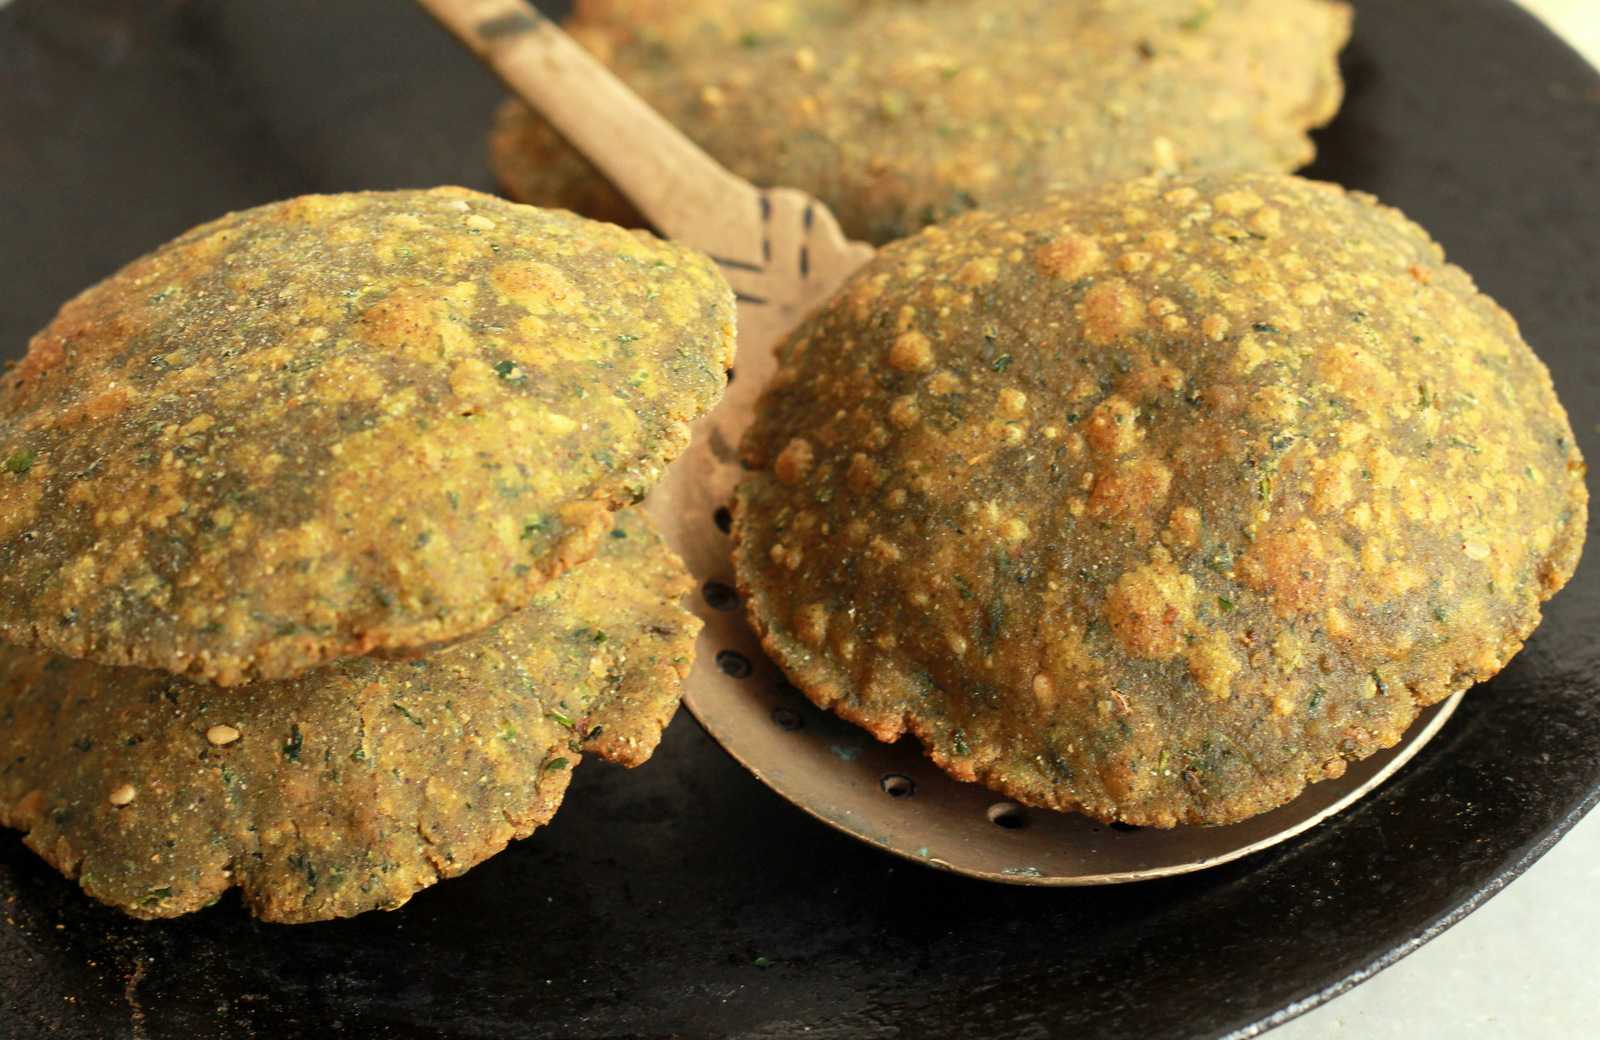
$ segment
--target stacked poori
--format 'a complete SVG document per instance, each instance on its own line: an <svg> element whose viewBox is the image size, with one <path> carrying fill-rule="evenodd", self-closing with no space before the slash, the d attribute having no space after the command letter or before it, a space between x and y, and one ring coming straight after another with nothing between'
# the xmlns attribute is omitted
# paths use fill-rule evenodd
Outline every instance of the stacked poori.
<svg viewBox="0 0 1600 1040"><path fill-rule="evenodd" d="M1313 157L1308 131L1334 117L1343 95L1336 58L1350 35L1351 9L1335 0L1023 0L1000 4L977 0L695 0L667 5L651 0L579 0L566 27L650 104L729 169L758 185L800 187L828 204L849 236L881 244L971 209L1032 198L1049 189L1081 187L1153 173L1296 169ZM509 100L498 113L490 141L491 162L505 190L523 202L564 207L607 220L641 222L631 205L528 108Z"/></svg>
<svg viewBox="0 0 1600 1040"><path fill-rule="evenodd" d="M1366 196L1284 175L1218 175L1112 184L961 218L888 247L787 340L742 449L750 472L737 491L736 572L765 647L810 699L890 741L910 731L944 770L1033 804L1143 826L1228 823L1274 807L1398 739L1422 709L1499 672L1539 622L1541 605L1572 576L1583 543L1587 505L1583 462L1549 376L1510 318L1417 225Z"/></svg>
<svg viewBox="0 0 1600 1040"><path fill-rule="evenodd" d="M397 905L433 881L461 873L549 819L583 751L631 765L648 758L676 705L699 623L677 603L690 584L681 564L637 513L616 511L640 499L687 441L687 425L719 399L733 352L733 295L709 259L643 234L450 188L301 198L227 216L186 233L67 303L0 388L0 637L0 822L28 831L27 843L93 895L140 917L196 910L237 885L256 914L277 921L317 920Z"/></svg>

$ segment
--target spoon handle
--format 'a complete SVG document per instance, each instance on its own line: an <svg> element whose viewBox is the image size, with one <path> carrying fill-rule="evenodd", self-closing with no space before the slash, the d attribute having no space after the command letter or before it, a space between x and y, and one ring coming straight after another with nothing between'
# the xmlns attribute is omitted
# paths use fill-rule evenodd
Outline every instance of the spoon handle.
<svg viewBox="0 0 1600 1040"><path fill-rule="evenodd" d="M561 29L523 0L418 0L422 7L480 58L515 93L549 121L565 139L600 169L662 234L709 253L722 266L744 303L783 311L787 323L873 255L868 245L847 241L830 212L810 197L788 189L760 190L728 171L655 111Z"/></svg>
<svg viewBox="0 0 1600 1040"><path fill-rule="evenodd" d="M759 194L754 187L729 172L651 108L555 24L522 0L420 0L421 5L493 70L512 91L530 104L612 181L663 234L717 255L751 263L759 257L760 237L751 217L759 213Z"/></svg>

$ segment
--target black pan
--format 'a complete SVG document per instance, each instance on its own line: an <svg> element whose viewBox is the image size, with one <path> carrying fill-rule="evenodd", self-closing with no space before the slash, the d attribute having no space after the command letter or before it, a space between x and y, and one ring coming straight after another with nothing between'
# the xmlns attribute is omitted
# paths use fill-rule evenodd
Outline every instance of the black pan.
<svg viewBox="0 0 1600 1040"><path fill-rule="evenodd" d="M1013 890L907 866L815 823L741 772L684 716L653 762L635 772L585 764L555 825L463 878L429 890L400 912L296 929L254 924L232 899L187 921L140 925L90 902L9 834L0 834L0 1037L402 1037L1193 1037L1247 1035L1347 988L1461 918L1542 854L1600 795L1600 589L1594 552L1525 651L1502 676L1473 693L1442 735L1377 795L1293 843L1201 875L1107 890ZM302 192L455 182L488 188L480 137L498 92L485 73L400 0L22 0L0 11L0 349L15 356L62 299L158 242L220 212ZM1313 173L1374 192L1418 218L1513 312L1553 371L1587 456L1600 460L1600 206L1600 76L1507 0L1363 1L1347 68L1352 96Z"/></svg>

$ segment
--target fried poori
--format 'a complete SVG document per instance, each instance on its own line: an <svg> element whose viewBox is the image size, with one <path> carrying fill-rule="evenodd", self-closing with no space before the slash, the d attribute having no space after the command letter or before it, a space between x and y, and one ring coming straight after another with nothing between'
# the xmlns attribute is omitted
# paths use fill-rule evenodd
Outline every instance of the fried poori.
<svg viewBox="0 0 1600 1040"><path fill-rule="evenodd" d="M1346 4L1320 0L1030 0L999 5L973 0L769 0L707 0L665 5L653 0L580 0L568 28L662 114L735 173L760 185L799 187L826 202L850 236L881 244L973 208L1150 173L1296 169L1314 155L1307 131L1333 118L1343 97L1336 56L1349 38L1351 13ZM517 102L505 103L490 139L491 163L503 187L516 199L637 225L643 219L541 120Z"/></svg>
<svg viewBox="0 0 1600 1040"><path fill-rule="evenodd" d="M1583 463L1549 376L1510 318L1416 225L1367 196L1284 175L1257 174L1111 185L1001 212L973 214L891 246L790 337L742 450L750 472L737 491L737 573L765 647L808 697L889 741L911 731L944 770L1031 804L1139 825L1222 824L1270 809L1399 738L1421 710L1499 672L1538 624L1541 605L1571 577L1581 551L1587 508Z"/></svg>
<svg viewBox="0 0 1600 1040"><path fill-rule="evenodd" d="M27 844L93 896L140 918L170 917L200 909L237 886L254 914L271 921L303 923L399 906L421 889L464 872L551 819L584 752L633 766L648 758L675 709L701 623L677 604L693 582L638 512L629 510L604 540L599 555L540 589L529 606L490 629L414 660L348 659L289 680L225 689L150 670L106 667L33 651L0 648L0 822L27 832Z"/></svg>
<svg viewBox="0 0 1600 1040"><path fill-rule="evenodd" d="M166 669L225 685L290 676L337 656L433 644L482 629L526 601L535 589L593 554L615 508L641 497L687 441L687 424L719 399L734 347L734 297L717 268L698 253L642 234L448 187L444 189L304 197L227 216L189 232L68 302L0 388L0 639L104 664Z"/></svg>

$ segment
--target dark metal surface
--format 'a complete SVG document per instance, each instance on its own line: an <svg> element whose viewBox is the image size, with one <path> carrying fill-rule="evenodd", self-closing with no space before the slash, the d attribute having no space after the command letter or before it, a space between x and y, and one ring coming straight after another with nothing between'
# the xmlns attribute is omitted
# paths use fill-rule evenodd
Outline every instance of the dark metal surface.
<svg viewBox="0 0 1600 1040"><path fill-rule="evenodd" d="M1206 1036L1258 1029L1291 1005L1332 995L1453 921L1534 860L1600 793L1600 550L1595 550L1529 647L1500 678L1473 693L1439 739L1376 796L1291 844L1198 876L1095 891L1012 890L909 867L814 823L744 774L685 717L672 728L657 759L635 773L585 764L555 825L468 875L426 892L401 912L297 929L256 925L231 901L186 921L148 926L99 908L34 858L13 834L0 834L0 1036L197 1038L214 1036L487 1037L743 1036L886 1037ZM0 350L15 356L62 299L162 239L225 210L305 191L454 182L487 187L480 136L497 89L443 34L397 0L228 0L23 0L0 12ZM1374 191L1418 217L1515 314L1553 371L1588 457L1600 460L1600 280L1600 77L1506 0L1377 0L1361 4L1347 112L1327 135L1317 174Z"/></svg>

